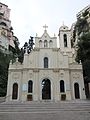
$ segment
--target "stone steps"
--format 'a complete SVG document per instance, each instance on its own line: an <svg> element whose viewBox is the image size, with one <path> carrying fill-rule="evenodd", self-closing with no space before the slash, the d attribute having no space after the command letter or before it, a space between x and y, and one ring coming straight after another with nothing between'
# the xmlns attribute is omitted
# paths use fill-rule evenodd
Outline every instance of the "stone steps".
<svg viewBox="0 0 90 120"><path fill-rule="evenodd" d="M0 112L52 112L67 111L88 111L89 113L90 109L90 101L70 101L72 102L68 101L63 101L59 102L56 102L58 103L52 102L23 102L25 103L19 102L11 102L7 103L5 102L1 104L0 105Z"/></svg>

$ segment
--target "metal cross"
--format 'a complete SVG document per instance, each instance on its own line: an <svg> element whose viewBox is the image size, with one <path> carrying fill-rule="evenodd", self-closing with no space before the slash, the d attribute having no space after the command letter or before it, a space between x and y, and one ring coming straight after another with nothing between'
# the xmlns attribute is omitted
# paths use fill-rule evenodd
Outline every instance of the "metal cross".
<svg viewBox="0 0 90 120"><path fill-rule="evenodd" d="M45 28L45 31L47 27L48 28L48 26L46 26L46 24L42 27Z"/></svg>

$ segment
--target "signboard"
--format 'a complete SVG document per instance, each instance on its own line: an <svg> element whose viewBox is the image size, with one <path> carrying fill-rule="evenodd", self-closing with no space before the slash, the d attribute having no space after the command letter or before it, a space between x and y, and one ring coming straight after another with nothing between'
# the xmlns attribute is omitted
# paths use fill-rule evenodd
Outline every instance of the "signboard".
<svg viewBox="0 0 90 120"><path fill-rule="evenodd" d="M27 84L23 84L22 89L22 91L27 91L28 87Z"/></svg>

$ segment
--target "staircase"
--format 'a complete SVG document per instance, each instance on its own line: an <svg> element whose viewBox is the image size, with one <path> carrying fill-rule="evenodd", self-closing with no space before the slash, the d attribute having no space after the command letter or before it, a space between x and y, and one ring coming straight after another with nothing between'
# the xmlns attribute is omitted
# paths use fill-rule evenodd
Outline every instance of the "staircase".
<svg viewBox="0 0 90 120"><path fill-rule="evenodd" d="M56 102L58 103L48 101L38 102L11 102L5 103L7 102L0 103L0 120L90 120L90 101L88 100L83 101L79 100L75 100L77 101L64 101Z"/></svg>
<svg viewBox="0 0 90 120"><path fill-rule="evenodd" d="M31 112L29 113L35 112L42 113L47 112L52 113L52 112L56 113L54 112L67 111L86 111L90 112L90 101L88 100L83 101L79 100L75 100L77 101L63 101L55 103L56 102L22 102L24 103L20 102L10 102L8 103L4 102L0 104L0 113L4 112L7 113L11 112L11 113L15 112L13 113L18 112Z"/></svg>

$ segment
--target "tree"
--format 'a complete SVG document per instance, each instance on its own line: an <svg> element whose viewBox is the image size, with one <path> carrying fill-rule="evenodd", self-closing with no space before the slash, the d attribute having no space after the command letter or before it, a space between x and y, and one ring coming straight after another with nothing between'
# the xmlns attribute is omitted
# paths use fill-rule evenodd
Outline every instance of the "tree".
<svg viewBox="0 0 90 120"><path fill-rule="evenodd" d="M25 54L26 51L27 50L28 55L33 49L34 42L33 41L33 37L31 35L30 38L28 42L25 42L25 43L22 49L23 49Z"/></svg>
<svg viewBox="0 0 90 120"><path fill-rule="evenodd" d="M14 49L12 46L9 46L9 54L7 54L7 53L2 51L1 49L0 52L0 97L6 96L7 87L8 73L8 69L10 60L13 60L11 61L15 62L16 57L19 57L19 60L22 61L20 58L21 56L20 57L21 51L19 47L18 42L17 40L14 41L15 47Z"/></svg>
<svg viewBox="0 0 90 120"><path fill-rule="evenodd" d="M87 84L90 82L90 26L89 28L90 24L89 26L90 22L89 24L88 19L90 16L90 15L88 11L86 11L82 14L82 18L77 19L76 25L75 26L75 30L78 36L77 51L76 61L79 62L81 61L82 63L83 69L84 83ZM89 97L89 93L87 96L87 89L86 91L86 96Z"/></svg>
<svg viewBox="0 0 90 120"><path fill-rule="evenodd" d="M8 72L9 63L10 59L10 55L8 54L2 53L2 51L0 51L0 97L3 96L7 95L6 94L7 86Z"/></svg>
<svg viewBox="0 0 90 120"><path fill-rule="evenodd" d="M90 60L90 32L86 33L84 33L80 38L79 36L79 40L77 46L78 44L77 56L76 57L76 61L78 61L79 63L80 59L83 64L85 60L86 62L87 59Z"/></svg>

